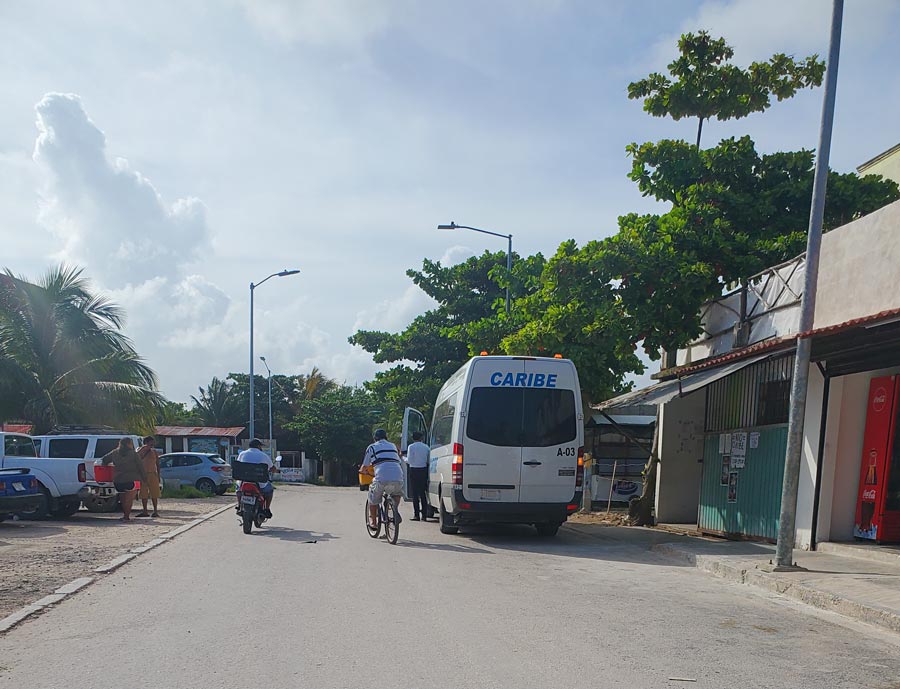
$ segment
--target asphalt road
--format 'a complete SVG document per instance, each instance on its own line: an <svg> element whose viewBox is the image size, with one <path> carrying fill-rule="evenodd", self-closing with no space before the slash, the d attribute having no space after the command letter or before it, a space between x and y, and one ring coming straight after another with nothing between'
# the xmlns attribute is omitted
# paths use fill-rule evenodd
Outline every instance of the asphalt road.
<svg viewBox="0 0 900 689"><path fill-rule="evenodd" d="M442 536L435 525L404 521L397 547L367 537L362 522L363 494L353 489L290 487L277 492L274 521L260 532L246 537L229 511L139 558L47 612L0 637L0 687L39 689L178 689L272 687L346 688L383 687L533 688L545 687L854 688L900 688L900 650L894 637L868 628L835 623L834 618L703 575L647 552L648 540L673 537L634 529L596 529L597 537L562 530L556 541L539 540L528 527L495 528L455 537Z"/></svg>

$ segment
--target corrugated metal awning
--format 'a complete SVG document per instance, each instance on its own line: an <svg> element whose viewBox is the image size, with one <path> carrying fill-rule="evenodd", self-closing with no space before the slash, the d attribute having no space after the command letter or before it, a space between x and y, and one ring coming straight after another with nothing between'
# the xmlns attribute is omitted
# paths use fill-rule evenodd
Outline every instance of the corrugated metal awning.
<svg viewBox="0 0 900 689"><path fill-rule="evenodd" d="M696 391L716 381L757 362L772 356L769 352L731 362L723 366L701 370L675 379L660 382L642 389L629 392L591 407L603 411L638 404L651 404L656 405L663 404L678 396L683 396Z"/></svg>
<svg viewBox="0 0 900 689"><path fill-rule="evenodd" d="M191 427L169 426L156 426L156 436L177 437L238 437L245 427Z"/></svg>

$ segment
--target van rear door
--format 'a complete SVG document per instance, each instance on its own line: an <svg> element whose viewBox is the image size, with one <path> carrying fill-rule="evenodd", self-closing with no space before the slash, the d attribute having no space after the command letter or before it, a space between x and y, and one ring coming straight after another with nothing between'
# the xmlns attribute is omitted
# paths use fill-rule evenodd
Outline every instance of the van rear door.
<svg viewBox="0 0 900 689"><path fill-rule="evenodd" d="M525 361L525 370L532 385L524 389L522 469L520 484L520 502L565 503L572 499L576 490L577 463L580 447L583 443L582 418L580 392L574 366L566 360L537 359Z"/></svg>
<svg viewBox="0 0 900 689"><path fill-rule="evenodd" d="M521 441L522 415L521 390L513 383L525 373L524 360L484 358L474 361L470 382L465 417L460 420L463 442L463 497L474 502L497 502L514 503L519 501L519 486L522 456Z"/></svg>
<svg viewBox="0 0 900 689"><path fill-rule="evenodd" d="M404 411L399 451L401 456L405 456L408 446L413 442L413 433L420 432L427 443L427 423L423 414L414 408L406 407ZM403 496L406 501L411 501L411 492L409 486L408 465L405 461L401 463L404 476Z"/></svg>

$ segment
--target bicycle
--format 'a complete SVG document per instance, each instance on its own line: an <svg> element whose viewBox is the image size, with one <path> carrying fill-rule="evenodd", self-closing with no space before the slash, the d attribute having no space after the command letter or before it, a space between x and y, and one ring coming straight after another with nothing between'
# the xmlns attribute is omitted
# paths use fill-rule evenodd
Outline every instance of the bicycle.
<svg viewBox="0 0 900 689"><path fill-rule="evenodd" d="M393 496L389 494L385 491L382 497L382 501L377 512L375 528L371 525L370 518L368 496L365 505L365 521L367 532L371 538L378 538L380 534L382 525L384 525L385 531L385 537L388 542L392 544L396 544L398 539L399 531L399 516Z"/></svg>

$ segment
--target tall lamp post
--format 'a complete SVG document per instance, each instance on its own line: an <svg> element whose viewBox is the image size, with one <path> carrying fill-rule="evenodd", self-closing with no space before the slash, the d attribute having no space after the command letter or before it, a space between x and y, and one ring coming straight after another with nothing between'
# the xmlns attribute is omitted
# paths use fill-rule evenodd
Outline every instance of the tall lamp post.
<svg viewBox="0 0 900 689"><path fill-rule="evenodd" d="M441 224L436 227L440 230L447 230L466 229L498 237L504 238L508 239L507 266L508 280L511 279L512 245L513 234L505 234L497 233L474 227L469 226L459 225L452 221L450 224ZM509 314L510 308L510 296L509 287L507 283L506 294L506 313Z"/></svg>
<svg viewBox="0 0 900 689"><path fill-rule="evenodd" d="M255 289L273 277L284 277L297 274L301 271L296 269L286 270L271 274L257 284L250 282L250 364L249 368L250 382L250 400L249 435L251 440L255 437L254 384L254 295Z"/></svg>
<svg viewBox="0 0 900 689"><path fill-rule="evenodd" d="M269 441L269 450L271 458L274 462L273 435L272 396L272 373L268 365L264 356L260 356L260 360L264 363L268 374L268 409L269 431L268 437Z"/></svg>

